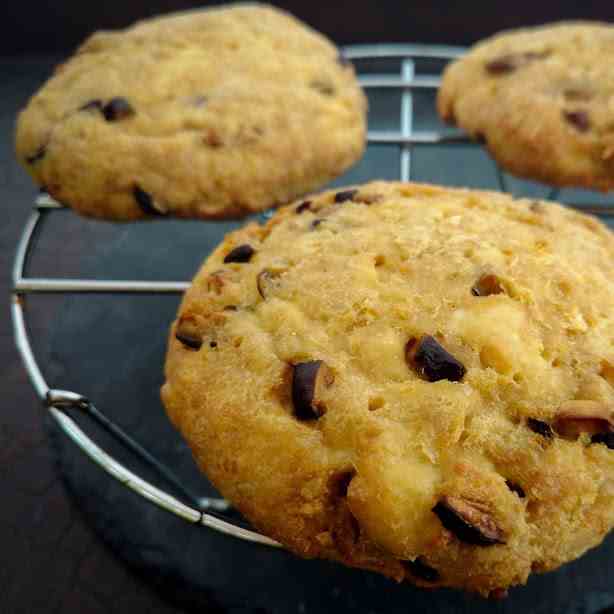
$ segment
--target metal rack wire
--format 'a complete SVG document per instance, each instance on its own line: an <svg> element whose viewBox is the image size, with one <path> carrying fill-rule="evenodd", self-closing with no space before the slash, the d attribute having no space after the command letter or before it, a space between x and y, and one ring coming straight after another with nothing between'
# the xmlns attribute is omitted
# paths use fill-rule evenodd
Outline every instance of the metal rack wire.
<svg viewBox="0 0 614 614"><path fill-rule="evenodd" d="M189 287L188 281L140 281L43 278L29 277L26 273L28 260L32 253L35 235L41 231L46 217L64 207L43 193L36 200L34 208L23 230L16 252L13 269L12 313L15 341L35 391L62 431L89 457L110 475L144 498L191 523L198 524L246 541L278 547L279 543L226 519L222 515L229 507L225 500L199 497L189 491L176 476L127 433L96 408L92 401L75 392L49 388L35 357L26 324L27 295L41 293L179 294ZM405 45L350 46L344 50L345 57L352 61L388 59L401 60L400 74L359 76L362 88L389 88L401 92L399 131L368 131L368 144L380 144L399 148L400 180L409 181L412 177L412 153L415 146L441 144L465 144L471 141L459 131L414 131L414 105L413 92L420 89L435 90L439 87L440 75L416 75L416 62L422 60L448 61L462 55L463 49L453 47ZM79 426L74 418L75 412L85 414L117 439L124 446L157 472L161 479L174 488L181 498L172 495L142 478L110 455L93 441ZM605 216L614 216L614 205L583 205L580 210ZM499 187L505 192L507 187L503 173L497 168ZM556 193L553 189L548 196L554 197Z"/></svg>

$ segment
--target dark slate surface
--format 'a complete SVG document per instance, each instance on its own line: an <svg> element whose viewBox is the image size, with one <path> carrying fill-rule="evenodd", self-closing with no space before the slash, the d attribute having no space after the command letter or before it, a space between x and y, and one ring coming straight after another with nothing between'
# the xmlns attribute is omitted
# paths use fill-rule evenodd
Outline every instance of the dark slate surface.
<svg viewBox="0 0 614 614"><path fill-rule="evenodd" d="M8 319L1 320L4 408L0 424L0 521L4 558L11 564L0 566L0 612L197 612L324 613L479 612L595 613L613 604L614 538L558 572L532 578L527 587L514 589L507 600L497 603L478 600L455 591L428 592L326 562L300 560L284 552L242 543L187 523L151 505L111 479L87 459L47 420L43 431L43 413L31 392L11 344ZM37 354L50 385L85 393L103 411L176 471L187 486L201 495L214 492L193 465L186 447L167 422L158 397L167 326L178 304L178 297L122 296L33 296L29 303ZM30 268L33 275L73 276L128 279L189 279L211 248L235 223L216 223L161 221L124 225L83 220L67 210L49 215ZM4 78L0 117L3 132L1 177L6 214L2 229L1 276L6 289L13 246L36 190L13 161L10 137L15 111L49 70L49 58L0 63ZM480 148L462 146L448 149L437 147L419 149L414 160L415 175L421 180L495 188L495 168ZM373 147L362 162L337 184L377 177L393 179L399 174L395 148ZM157 484L163 483L104 433L77 415L82 426L121 461ZM371 128L396 128L398 97L379 95L371 98ZM421 94L417 99L417 123L424 128L437 126L430 97ZM513 189L520 194L544 194L546 188L513 181ZM565 192L563 198L570 201L595 201L593 195ZM58 479L61 474L68 499Z"/></svg>

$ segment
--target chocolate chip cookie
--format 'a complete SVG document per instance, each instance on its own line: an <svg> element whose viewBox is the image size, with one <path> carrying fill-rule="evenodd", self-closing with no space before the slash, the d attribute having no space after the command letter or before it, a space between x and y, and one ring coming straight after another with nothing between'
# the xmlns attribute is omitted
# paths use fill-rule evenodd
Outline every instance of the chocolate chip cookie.
<svg viewBox="0 0 614 614"><path fill-rule="evenodd" d="M239 5L229 8L196 11L148 20L120 32L96 32L57 70L18 117L16 141L17 154L35 180L58 200L89 216L121 220L163 215L209 218L239 216L288 201L333 179L359 158L364 150L366 102L351 66L328 40L281 10L259 5Z"/></svg>
<svg viewBox="0 0 614 614"><path fill-rule="evenodd" d="M410 184L378 182L315 196L282 208L265 226L250 225L229 235L206 261L185 296L171 329L162 398L172 421L190 443L196 461L215 485L258 528L301 556L329 558L428 587L456 587L500 596L508 586L525 583L530 572L551 570L600 543L614 523L614 236L597 220L552 203L514 199L504 194Z"/></svg>
<svg viewBox="0 0 614 614"><path fill-rule="evenodd" d="M606 191L614 188L614 79L611 68L614 57L614 25L586 22L571 22L505 32L480 43L446 69L438 97L438 111L445 121L457 124L477 140L484 142L490 153L502 167L514 174L558 186L575 186Z"/></svg>

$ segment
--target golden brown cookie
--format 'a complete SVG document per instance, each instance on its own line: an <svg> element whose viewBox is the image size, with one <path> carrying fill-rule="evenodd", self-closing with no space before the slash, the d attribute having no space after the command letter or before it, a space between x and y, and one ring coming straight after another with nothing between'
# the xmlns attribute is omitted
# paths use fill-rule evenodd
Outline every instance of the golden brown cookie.
<svg viewBox="0 0 614 614"><path fill-rule="evenodd" d="M99 32L90 37L67 62L61 65L18 117L16 152L35 180L54 197L87 216L124 220L153 215L212 218L243 215L294 199L338 176L359 158L364 150L366 101L351 67L327 39L284 12L261 5L239 5L229 8L196 11L143 21L121 32Z"/></svg>
<svg viewBox="0 0 614 614"><path fill-rule="evenodd" d="M488 594L525 582L530 572L554 569L598 544L614 524L614 244L612 232L592 218L552 203L513 199L505 194L410 184L375 182L341 191L324 193L281 209L265 226L250 225L233 233L209 256L184 298L171 330L162 397L170 418L190 444L196 461L220 491L258 528L301 556L330 558L426 586L452 586Z"/></svg>
<svg viewBox="0 0 614 614"><path fill-rule="evenodd" d="M571 22L504 32L480 43L446 69L438 97L438 110L444 120L457 124L475 138L485 143L490 153L503 168L517 175L559 186L573 186L605 190L614 189L614 77L611 70L614 57L614 26L606 23Z"/></svg>

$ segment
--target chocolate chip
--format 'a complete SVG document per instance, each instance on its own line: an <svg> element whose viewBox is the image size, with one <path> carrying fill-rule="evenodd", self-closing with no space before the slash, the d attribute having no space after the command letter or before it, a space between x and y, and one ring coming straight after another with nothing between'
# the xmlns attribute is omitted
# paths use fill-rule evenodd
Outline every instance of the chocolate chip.
<svg viewBox="0 0 614 614"><path fill-rule="evenodd" d="M167 215L167 210L157 203L152 196L143 190L138 186L134 186L133 191L133 195L137 203L143 212L149 215L162 216Z"/></svg>
<svg viewBox="0 0 614 614"><path fill-rule="evenodd" d="M218 148L224 146L224 141L220 135L215 129L209 128L203 136L203 142L207 145L214 148Z"/></svg>
<svg viewBox="0 0 614 614"><path fill-rule="evenodd" d="M310 225L310 228L313 229L317 228L318 226L324 222L324 220L319 218L314 220L313 220Z"/></svg>
<svg viewBox="0 0 614 614"><path fill-rule="evenodd" d="M341 191L335 194L334 198L334 202L338 204L348 201L351 201L358 192L357 188L349 190Z"/></svg>
<svg viewBox="0 0 614 614"><path fill-rule="evenodd" d="M493 75L500 75L512 72L517 69L518 61L518 56L513 54L504 55L490 61L485 64L485 68L487 72Z"/></svg>
<svg viewBox="0 0 614 614"><path fill-rule="evenodd" d="M555 431L563 437L570 439L577 439L583 432L591 435L606 434L614 431L614 406L603 402L587 400L573 400L563 403L558 409L553 425Z"/></svg>
<svg viewBox="0 0 614 614"><path fill-rule="evenodd" d="M295 213L297 214L301 214L306 211L311 209L310 208L313 201L307 200L298 205L295 209Z"/></svg>
<svg viewBox="0 0 614 614"><path fill-rule="evenodd" d="M590 119L588 113L583 110L579 110L573 111L563 110L563 116L565 120L573 126L580 132L586 132L590 129L591 125Z"/></svg>
<svg viewBox="0 0 614 614"><path fill-rule="evenodd" d="M294 415L300 420L311 420L320 417L325 413L326 409L319 397L322 387L329 387L334 381L334 375L322 360L316 360L293 364L292 389L292 399L294 410Z"/></svg>
<svg viewBox="0 0 614 614"><path fill-rule="evenodd" d="M348 470L346 471L336 472L330 477L328 485L330 495L333 500L344 498L346 497L351 482L356 474L355 470Z"/></svg>
<svg viewBox="0 0 614 614"><path fill-rule="evenodd" d="M527 423L528 428L534 432L544 437L549 439L553 437L553 433L552 429L549 424L543 421L533 418L528 418Z"/></svg>
<svg viewBox="0 0 614 614"><path fill-rule="evenodd" d="M310 87L316 90L320 93L326 96L333 96L336 92L334 85L328 82L317 80L310 82Z"/></svg>
<svg viewBox="0 0 614 614"><path fill-rule="evenodd" d="M511 481L512 480L506 480L505 482L507 486L511 491L515 493L521 498L525 498L526 495L524 490L521 486L516 483Z"/></svg>
<svg viewBox="0 0 614 614"><path fill-rule="evenodd" d="M279 283L279 277L286 271L286 267L273 267L271 268L265 269L258 274L257 279L257 287L259 292L263 299L265 299L270 296Z"/></svg>
<svg viewBox="0 0 614 614"><path fill-rule="evenodd" d="M198 331L195 321L189 317L180 317L175 330L175 338L188 348L196 350L200 349L202 345L202 336Z"/></svg>
<svg viewBox="0 0 614 614"><path fill-rule="evenodd" d="M439 572L425 562L422 557L418 557L413 561L408 560L404 561L400 561L405 570L412 576L418 579L428 582L437 582L440 578Z"/></svg>
<svg viewBox="0 0 614 614"><path fill-rule="evenodd" d="M92 99L80 107L78 111L92 111L94 110L102 112L103 104L102 100L98 99Z"/></svg>
<svg viewBox="0 0 614 614"><path fill-rule="evenodd" d="M525 60L528 61L543 59L549 56L551 52L548 50L538 51L540 52L532 51L523 53L521 57Z"/></svg>
<svg viewBox="0 0 614 614"><path fill-rule="evenodd" d="M255 252L254 248L248 244L243 244L236 247L229 252L225 257L223 261L225 263L244 263L249 262Z"/></svg>
<svg viewBox="0 0 614 614"><path fill-rule="evenodd" d="M238 307L235 305L227 305L223 307L223 311L231 311L235 312L238 311Z"/></svg>
<svg viewBox="0 0 614 614"><path fill-rule="evenodd" d="M102 112L105 119L110 122L119 121L128 118L135 114L134 109L126 99L121 97L115 97L108 101L102 108Z"/></svg>
<svg viewBox="0 0 614 614"><path fill-rule="evenodd" d="M330 504L332 508L330 532L332 540L341 554L347 558L351 557L360 536L360 527L356 519L351 512L347 500L347 495L350 484L356 473L354 469L334 472L328 480L328 488L330 495Z"/></svg>
<svg viewBox="0 0 614 614"><path fill-rule="evenodd" d="M30 156L27 156L25 159L28 164L33 164L45 157L46 153L46 145L41 145L36 151L35 153Z"/></svg>
<svg viewBox="0 0 614 614"><path fill-rule="evenodd" d="M466 370L463 364L456 359L439 344L433 336L425 335L419 339L413 338L408 341L405 348L405 354L408 365L413 369L422 377L430 382L434 382L446 379L452 381L460 381L464 377Z"/></svg>
<svg viewBox="0 0 614 614"><path fill-rule="evenodd" d="M356 546L360 538L360 526L349 508L349 506L344 497L337 505L333 514L330 530L331 537L340 554L346 559L350 560L354 559Z"/></svg>
<svg viewBox="0 0 614 614"><path fill-rule="evenodd" d="M482 297L504 293L505 291L498 277L494 274L484 274L475 283L471 290L472 294L477 297Z"/></svg>
<svg viewBox="0 0 614 614"><path fill-rule="evenodd" d="M443 496L432 510L438 517L444 527L455 535L459 540L473 545L488 546L505 543L503 532L498 526L492 517L487 507L480 503L469 501L457 496Z"/></svg>
<svg viewBox="0 0 614 614"><path fill-rule="evenodd" d="M503 55L490 61L485 64L485 68L487 72L493 75L499 75L508 74L532 61L546 58L551 52L546 50L538 52L531 51L518 54L509 54Z"/></svg>
<svg viewBox="0 0 614 614"><path fill-rule="evenodd" d="M205 105L207 101L207 97L203 95L196 95L190 98L190 102L193 106L198 107L204 106Z"/></svg>
<svg viewBox="0 0 614 614"><path fill-rule="evenodd" d="M609 432L605 433L601 433L595 434L591 437L591 444L605 444L609 449L614 450L614 432Z"/></svg>
<svg viewBox="0 0 614 614"><path fill-rule="evenodd" d="M593 94L586 89L579 87L568 87L562 91L564 98L570 101L574 101L587 102L593 98Z"/></svg>
<svg viewBox="0 0 614 614"><path fill-rule="evenodd" d="M218 345L216 341L211 341L209 344L210 348L214 348L213 349L217 348Z"/></svg>
<svg viewBox="0 0 614 614"><path fill-rule="evenodd" d="M354 195L353 201L368 205L374 204L381 201L385 197L380 194L359 194Z"/></svg>

